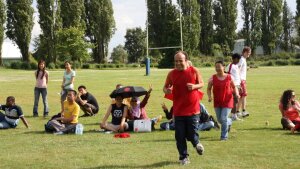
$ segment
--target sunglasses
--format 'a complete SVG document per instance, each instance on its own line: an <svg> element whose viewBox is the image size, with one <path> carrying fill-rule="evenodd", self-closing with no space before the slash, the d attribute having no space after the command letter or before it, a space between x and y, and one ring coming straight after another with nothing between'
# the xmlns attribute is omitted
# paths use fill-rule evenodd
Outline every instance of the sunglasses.
<svg viewBox="0 0 300 169"><path fill-rule="evenodd" d="M131 100L131 102L137 102L137 100Z"/></svg>

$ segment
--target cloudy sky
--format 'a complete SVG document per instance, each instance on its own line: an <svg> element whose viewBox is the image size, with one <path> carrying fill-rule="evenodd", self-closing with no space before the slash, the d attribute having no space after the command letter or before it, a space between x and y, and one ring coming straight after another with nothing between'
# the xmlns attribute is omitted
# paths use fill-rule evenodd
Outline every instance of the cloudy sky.
<svg viewBox="0 0 300 169"><path fill-rule="evenodd" d="M111 52L113 48L119 44L124 45L125 39L124 37L126 33L126 29L138 27L145 28L146 14L147 10L145 0L112 0L116 25L117 30L113 36L109 45L109 49ZM9 39L5 39L2 48L2 57L21 57L20 51L17 46L13 44ZM36 7L36 1L34 0L33 6L35 9L34 20L35 24L32 33L32 39L38 36L41 32L38 22L38 15ZM296 4L296 0L286 0L292 12L295 13ZM238 23L238 29L241 29L243 23L241 19L241 15L239 11L237 23ZM31 43L30 52L34 50ZM238 6L240 12L240 3ZM175 1L177 0L172 0Z"/></svg>

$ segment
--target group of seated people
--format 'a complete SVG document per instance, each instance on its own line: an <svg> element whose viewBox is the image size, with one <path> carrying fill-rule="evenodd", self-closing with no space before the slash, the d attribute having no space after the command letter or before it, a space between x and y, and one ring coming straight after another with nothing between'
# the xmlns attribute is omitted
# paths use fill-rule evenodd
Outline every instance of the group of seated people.
<svg viewBox="0 0 300 169"><path fill-rule="evenodd" d="M106 130L114 132L133 131L134 120L150 120L153 131L155 129L154 125L158 123L162 118L161 114L155 118L150 119L147 114L145 107L150 97L152 88L151 86L141 102L139 97L125 98L125 99L119 96L112 100L112 104L108 108L106 113L100 124L100 128ZM58 114L52 117L45 126L46 130L50 128L57 134L74 133L78 120L80 109L85 113L81 117L93 116L98 113L99 109L98 103L94 96L86 90L86 87L82 85L78 87L78 93L74 90L69 90L68 92L66 101L64 101L63 110ZM295 92L292 90L287 90L283 92L280 100L279 107L282 117L281 122L284 129L289 129L293 133L296 131L300 131L300 118L299 114L300 110L300 103L295 98ZM0 110L4 110L4 114L0 112L0 129L15 128L18 124L20 118L28 129L29 125L23 114L21 107L15 104L15 98L12 96L7 97L5 105L0 105ZM219 129L218 123L214 120L213 116L209 115L202 102L200 105L201 111L199 123L197 127L199 131L208 130L212 128ZM175 130L175 124L173 120L172 107L169 112L165 104L162 104L162 108L168 121L160 124L160 129L165 130ZM107 122L110 115L112 116L111 122ZM117 85L117 89L123 86Z"/></svg>

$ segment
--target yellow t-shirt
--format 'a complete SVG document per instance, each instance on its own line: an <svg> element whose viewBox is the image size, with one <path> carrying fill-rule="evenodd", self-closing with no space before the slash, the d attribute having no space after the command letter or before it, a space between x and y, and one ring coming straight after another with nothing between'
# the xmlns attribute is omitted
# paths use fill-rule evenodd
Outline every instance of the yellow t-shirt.
<svg viewBox="0 0 300 169"><path fill-rule="evenodd" d="M78 123L78 118L80 110L80 109L79 105L75 102L74 103L70 105L68 101L64 101L64 109L63 116L66 118L72 118L70 117L75 116L75 119L69 123Z"/></svg>

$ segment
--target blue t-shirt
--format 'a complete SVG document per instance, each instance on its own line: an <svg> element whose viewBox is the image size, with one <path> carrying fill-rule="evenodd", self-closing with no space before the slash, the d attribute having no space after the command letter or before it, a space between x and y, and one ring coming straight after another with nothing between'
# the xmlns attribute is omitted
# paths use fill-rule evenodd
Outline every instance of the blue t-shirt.
<svg viewBox="0 0 300 169"><path fill-rule="evenodd" d="M1 107L0 105L0 109L4 111L5 111L5 119L12 127L16 127L19 121L19 118L24 116L22 110L20 106L14 105L11 107L6 106L8 105L2 105Z"/></svg>

